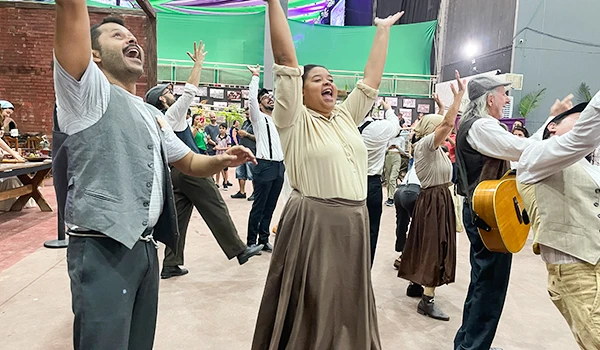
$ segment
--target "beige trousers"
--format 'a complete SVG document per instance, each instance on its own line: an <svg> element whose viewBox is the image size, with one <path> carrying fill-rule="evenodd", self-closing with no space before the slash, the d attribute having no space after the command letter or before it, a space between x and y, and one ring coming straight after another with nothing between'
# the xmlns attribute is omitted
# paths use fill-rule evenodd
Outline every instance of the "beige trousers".
<svg viewBox="0 0 600 350"><path fill-rule="evenodd" d="M385 159L385 175L384 173L387 188L388 196L388 200L393 200L399 179L401 181L407 171L408 165L408 158L403 156L398 152L388 152Z"/></svg>
<svg viewBox="0 0 600 350"><path fill-rule="evenodd" d="M569 325L577 343L584 350L600 350L600 264L594 265L582 263L574 264L547 264L548 274L548 292L552 301L561 313Z"/></svg>

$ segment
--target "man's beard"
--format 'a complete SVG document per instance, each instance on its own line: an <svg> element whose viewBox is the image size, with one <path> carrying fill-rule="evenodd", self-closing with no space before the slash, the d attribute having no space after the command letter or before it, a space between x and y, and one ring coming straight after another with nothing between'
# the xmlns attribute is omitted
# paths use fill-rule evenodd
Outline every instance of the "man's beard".
<svg viewBox="0 0 600 350"><path fill-rule="evenodd" d="M102 69L110 74L117 79L121 81L127 81L136 80L143 75L143 68L137 68L129 66L124 60L120 52L116 52L109 50L100 50L101 57L102 59L101 63Z"/></svg>
<svg viewBox="0 0 600 350"><path fill-rule="evenodd" d="M267 105L263 105L263 108L267 111L273 112L272 111L274 110L274 106Z"/></svg>

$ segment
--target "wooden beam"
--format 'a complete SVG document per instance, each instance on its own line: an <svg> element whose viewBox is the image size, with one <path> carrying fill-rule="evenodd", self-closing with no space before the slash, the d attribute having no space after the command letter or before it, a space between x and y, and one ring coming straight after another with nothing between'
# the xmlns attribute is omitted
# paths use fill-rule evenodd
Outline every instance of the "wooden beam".
<svg viewBox="0 0 600 350"><path fill-rule="evenodd" d="M8 190L1 192L0 193L0 201L6 200L8 199L17 198L24 195L30 194L33 192L32 189L32 185L27 185L23 186Z"/></svg>
<svg viewBox="0 0 600 350"><path fill-rule="evenodd" d="M148 0L136 0L137 3L142 9L150 19L156 19L156 12Z"/></svg>
<svg viewBox="0 0 600 350"><path fill-rule="evenodd" d="M157 66L158 62L157 51L157 20L149 17L146 20L146 49L147 71L147 88L148 90L153 87L157 84L157 78L158 70Z"/></svg>

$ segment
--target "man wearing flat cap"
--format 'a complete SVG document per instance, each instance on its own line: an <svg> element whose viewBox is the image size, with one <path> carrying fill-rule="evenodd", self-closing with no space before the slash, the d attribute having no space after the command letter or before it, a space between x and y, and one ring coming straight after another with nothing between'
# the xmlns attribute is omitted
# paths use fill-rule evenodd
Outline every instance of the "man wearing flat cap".
<svg viewBox="0 0 600 350"><path fill-rule="evenodd" d="M585 157L600 146L600 92L588 103L582 103L551 119L542 132L544 141L534 142L523 151L518 166L518 189L522 197L531 220L534 233L534 251L546 263L548 272L548 292L552 301L568 323L578 345L585 350L600 349L600 261L600 168L591 164Z"/></svg>
<svg viewBox="0 0 600 350"><path fill-rule="evenodd" d="M161 274L162 280L187 274L189 270L181 267L184 263L184 256L186 236L193 208L197 209L228 259L237 258L240 265L246 263L250 257L259 254L262 247L249 248L241 241L228 209L212 177L197 177L188 175L173 167L171 175L177 214L177 220L180 233L176 250L166 247ZM190 76L185 86L182 96L176 100L173 94L173 84L160 84L150 89L146 94L146 101L164 113L167 121L177 137L195 153L200 153L189 125L186 120L188 110L196 95L205 54L203 45L201 41L198 46L194 42L194 54L187 53L194 63Z"/></svg>
<svg viewBox="0 0 600 350"><path fill-rule="evenodd" d="M524 149L535 140L520 138L510 133L500 125L503 108L509 101L507 94L508 83L491 74L474 78L467 84L470 102L461 118L456 139L456 157L458 168L457 192L465 197L465 203L463 209L463 221L466 232L471 244L470 251L471 279L464 307L462 324L454 340L454 350L476 350L490 349L500 318L504 304L509 281L512 258L512 254L492 252L486 248L473 221L474 217L471 204L474 190L481 181L499 179L509 168L508 161L518 161ZM556 115L570 108L570 97L553 106L552 114Z"/></svg>

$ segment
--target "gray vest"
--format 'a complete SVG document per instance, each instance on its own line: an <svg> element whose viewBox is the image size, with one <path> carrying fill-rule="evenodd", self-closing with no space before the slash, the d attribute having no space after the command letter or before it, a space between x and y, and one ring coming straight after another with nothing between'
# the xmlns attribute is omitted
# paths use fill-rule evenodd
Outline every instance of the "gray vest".
<svg viewBox="0 0 600 350"><path fill-rule="evenodd" d="M526 194L523 198L528 208L528 212L533 214L535 237L535 242L568 254L591 264L597 264L600 260L600 190L598 186L580 164L577 163L533 185L525 185L519 184L519 191ZM534 186L534 196L526 196L527 186Z"/></svg>
<svg viewBox="0 0 600 350"><path fill-rule="evenodd" d="M102 233L130 248L136 243L144 231L148 229L149 205L154 173L152 162L154 144L141 114L131 103L131 97L125 92L111 85L111 92L110 102L102 118L94 125L78 133L57 138L60 142L54 145L54 176L58 177L56 190L58 198L64 197L64 209L59 200L59 216L62 210L66 222ZM162 165L165 177L163 211L154 229L154 237L175 250L178 234L177 221L170 175L164 143L163 134L159 132L161 140ZM149 105L145 105L153 115L163 115L160 111Z"/></svg>

